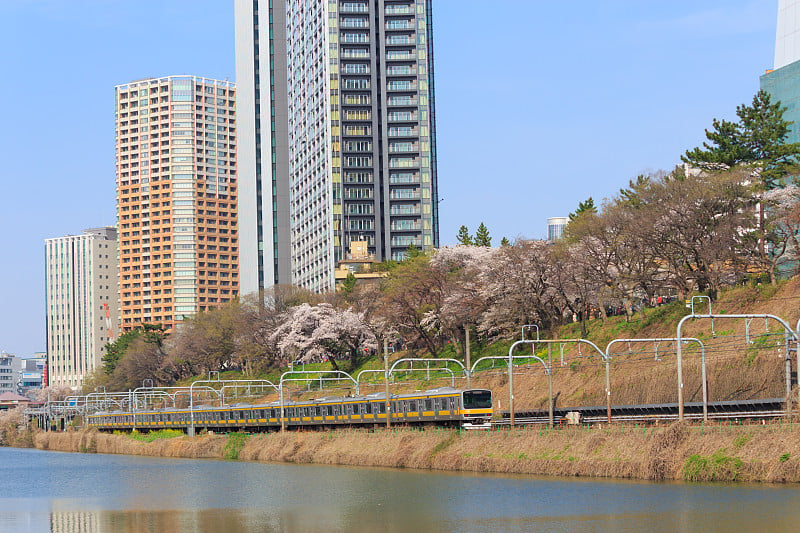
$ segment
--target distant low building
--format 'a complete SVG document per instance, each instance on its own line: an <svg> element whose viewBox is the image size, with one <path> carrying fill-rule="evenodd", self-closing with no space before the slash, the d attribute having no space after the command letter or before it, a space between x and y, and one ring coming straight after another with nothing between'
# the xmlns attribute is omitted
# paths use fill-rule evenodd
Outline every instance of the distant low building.
<svg viewBox="0 0 800 533"><path fill-rule="evenodd" d="M6 353L0 353L0 394L8 392L16 392L16 389L14 375L14 362L16 358L14 355Z"/></svg>
<svg viewBox="0 0 800 533"><path fill-rule="evenodd" d="M338 287L352 274L358 282L376 282L381 278L387 275L387 271L375 271L375 265L381 263L375 259L375 255L368 252L368 241L351 241L349 244L349 252L344 259L339 261L334 272L336 285Z"/></svg>
<svg viewBox="0 0 800 533"><path fill-rule="evenodd" d="M31 403L31 399L12 392L4 392L0 394L0 410L4 410L13 408L17 407L21 405L27 405Z"/></svg>
<svg viewBox="0 0 800 533"><path fill-rule="evenodd" d="M16 393L30 397L34 392L44 387L46 367L46 358L42 357L35 357L31 358L17 358L17 362L15 376L15 380L17 388Z"/></svg>

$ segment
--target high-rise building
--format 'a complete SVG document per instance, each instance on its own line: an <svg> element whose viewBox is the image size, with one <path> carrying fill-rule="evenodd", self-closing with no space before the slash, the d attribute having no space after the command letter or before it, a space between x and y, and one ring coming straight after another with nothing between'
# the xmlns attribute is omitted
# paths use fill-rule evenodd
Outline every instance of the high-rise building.
<svg viewBox="0 0 800 533"><path fill-rule="evenodd" d="M48 362L47 374L50 385L64 385L79 389L85 376L100 366L104 347L118 323L118 275L117 262L118 248L116 228L111 227L84 230L82 235L45 239L47 344Z"/></svg>
<svg viewBox="0 0 800 533"><path fill-rule="evenodd" d="M779 0L774 63L774 69L766 72L760 79L760 88L768 92L773 102L780 101L782 106L786 108L783 118L793 122L786 140L787 144L800 142L800 0Z"/></svg>
<svg viewBox="0 0 800 533"><path fill-rule="evenodd" d="M240 83L276 80L274 97L267 108L263 90L259 100L254 93L240 96L255 99L253 104L241 104L241 110L253 108L263 135L256 135L256 157L243 141L240 148L240 160L250 157L263 160L263 150L277 148L276 161L280 161L282 147L277 134L267 147L264 124L288 130L288 167L274 166L277 184L284 182L280 172L288 172L291 283L318 291L333 288L335 263L344 258L351 240L368 241L368 252L378 260L401 259L410 245L423 249L439 245L435 129L431 0L237 0L237 77ZM273 205L261 206L261 218L241 213L241 226L257 227L266 210L279 213L283 199L279 185L273 188ZM277 57L281 50L277 42L265 52L263 16L270 11L273 42L285 31L285 57ZM278 88L285 65L287 83L285 103ZM278 236L285 235L284 220L274 216ZM282 248L273 246L270 251L281 263ZM256 180L259 176L251 171L241 179ZM260 62L251 58L258 49ZM281 122L286 105L286 126ZM285 29L275 27L285 19ZM242 272L254 266L242 264ZM263 167L261 182L254 182L263 189ZM265 238L263 250L271 248ZM242 135L254 134L250 127Z"/></svg>
<svg viewBox="0 0 800 533"><path fill-rule="evenodd" d="M236 154L235 85L230 82L185 75L139 80L116 87L116 143L117 215L119 234L120 305L122 331L128 331L142 323L159 323L169 328L186 317L228 301L238 293L238 252Z"/></svg>
<svg viewBox="0 0 800 533"><path fill-rule="evenodd" d="M253 0L235 0L236 71L238 94L238 114L239 137L238 148L240 283L241 294L250 294L277 284L290 284L289 170L287 107L286 44L286 0L263 1Z"/></svg>
<svg viewBox="0 0 800 533"><path fill-rule="evenodd" d="M554 242L561 238L566 227L569 222L569 217L549 217L547 220L547 242Z"/></svg>
<svg viewBox="0 0 800 533"><path fill-rule="evenodd" d="M779 69L796 61L800 60L800 0L778 0L778 12L776 32L776 42L774 58L774 68Z"/></svg>

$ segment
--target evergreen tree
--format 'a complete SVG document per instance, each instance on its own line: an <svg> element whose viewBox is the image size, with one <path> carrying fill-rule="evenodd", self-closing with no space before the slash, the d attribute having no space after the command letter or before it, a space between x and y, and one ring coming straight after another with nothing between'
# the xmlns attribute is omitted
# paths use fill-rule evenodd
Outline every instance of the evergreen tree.
<svg viewBox="0 0 800 533"><path fill-rule="evenodd" d="M591 196L586 201L580 202L575 212L569 214L569 218L570 222L574 221L578 217L586 213L597 214L597 209Z"/></svg>
<svg viewBox="0 0 800 533"><path fill-rule="evenodd" d="M800 143L785 143L792 122L782 118L786 108L781 106L780 102L772 103L768 92L761 90L753 98L751 106L739 105L736 110L739 121L735 123L716 119L712 122L713 131L706 130L706 136L710 143L704 142L702 146L686 152L681 158L685 162L706 170L716 170L728 168L738 164L753 164L761 167L761 180L764 188L769 189L778 186L781 180L791 173L796 173L800 152Z"/></svg>
<svg viewBox="0 0 800 533"><path fill-rule="evenodd" d="M504 236L501 240L501 246L505 247L506 246L510 246L510 241L505 237Z"/></svg>
<svg viewBox="0 0 800 533"><path fill-rule="evenodd" d="M418 257L424 255L424 252L420 248L413 244L412 244L407 247L405 260L410 260Z"/></svg>
<svg viewBox="0 0 800 533"><path fill-rule="evenodd" d="M459 229L457 236L457 240L460 244L468 246L474 245L473 239L469 232L467 226L462 225Z"/></svg>
<svg viewBox="0 0 800 533"><path fill-rule="evenodd" d="M160 324L151 324L145 323L132 330L124 333L119 336L112 342L106 343L105 348L105 355L102 356L103 370L107 375L111 375L125 354L128 348L135 339L141 338L146 342L160 346L166 336L164 327Z"/></svg>
<svg viewBox="0 0 800 533"><path fill-rule="evenodd" d="M620 201L625 204L633 208L641 207L642 201L640 196L642 191L646 190L651 180L650 176L640 175L634 180L630 180L628 188L620 188Z"/></svg>
<svg viewBox="0 0 800 533"><path fill-rule="evenodd" d="M342 283L340 287L340 291L345 295L349 295L353 290L356 284L357 280L354 274L350 272Z"/></svg>
<svg viewBox="0 0 800 533"><path fill-rule="evenodd" d="M482 221L476 232L474 239L474 245L476 246L491 247L491 237L488 229Z"/></svg>

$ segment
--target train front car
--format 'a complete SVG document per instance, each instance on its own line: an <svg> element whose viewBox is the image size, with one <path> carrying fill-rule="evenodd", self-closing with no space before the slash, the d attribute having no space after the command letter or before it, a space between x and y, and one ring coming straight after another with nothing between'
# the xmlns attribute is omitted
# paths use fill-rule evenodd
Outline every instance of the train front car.
<svg viewBox="0 0 800 533"><path fill-rule="evenodd" d="M491 421L493 414L492 394L490 390L482 389L471 389L462 391L462 404L463 428L468 429L485 429L491 427Z"/></svg>

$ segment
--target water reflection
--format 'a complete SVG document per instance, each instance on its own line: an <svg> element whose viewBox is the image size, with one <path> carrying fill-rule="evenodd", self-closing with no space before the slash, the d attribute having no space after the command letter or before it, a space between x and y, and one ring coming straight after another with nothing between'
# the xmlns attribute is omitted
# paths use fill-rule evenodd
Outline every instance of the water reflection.
<svg viewBox="0 0 800 533"><path fill-rule="evenodd" d="M520 476L498 476L377 469L203 461L63 453L0 449L0 531L13 532L216 532L275 531L292 532L387 532L602 531L786 531L800 523L800 490L792 486L770 486L698 485L596 480L566 480Z"/></svg>

